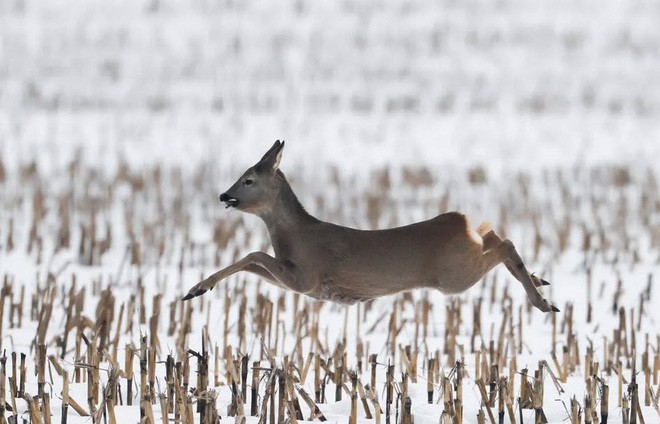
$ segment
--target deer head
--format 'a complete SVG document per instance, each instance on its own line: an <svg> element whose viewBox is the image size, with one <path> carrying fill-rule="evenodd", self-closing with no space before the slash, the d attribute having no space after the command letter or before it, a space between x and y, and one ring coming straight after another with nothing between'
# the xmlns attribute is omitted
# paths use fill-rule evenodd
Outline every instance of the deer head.
<svg viewBox="0 0 660 424"><path fill-rule="evenodd" d="M271 209L275 203L280 188L284 180L278 176L278 169L281 158L284 145L284 141L277 140L261 159L258 163L246 170L243 174L226 192L221 194L219 198L221 202L225 203L227 208L233 207L242 211L254 214L259 215Z"/></svg>

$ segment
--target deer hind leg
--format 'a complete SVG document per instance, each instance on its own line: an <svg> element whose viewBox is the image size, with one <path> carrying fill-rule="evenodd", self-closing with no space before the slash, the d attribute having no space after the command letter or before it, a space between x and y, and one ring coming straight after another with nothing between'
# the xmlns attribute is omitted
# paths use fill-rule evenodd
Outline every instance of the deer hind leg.
<svg viewBox="0 0 660 424"><path fill-rule="evenodd" d="M484 274L500 263L504 263L507 269L523 286L531 303L540 310L546 312L557 312L560 310L544 298L537 289L538 286L547 285L547 282L528 272L521 258L512 242L508 240L502 240L491 230L482 235L484 247L484 252L482 261Z"/></svg>
<svg viewBox="0 0 660 424"><path fill-rule="evenodd" d="M252 252L235 263L211 275L204 280L192 287L182 300L187 300L201 295L208 291L213 289L218 282L240 271L245 270L256 274L264 278L268 281L280 287L291 289L295 291L302 292L302 287L298 282L299 280L289 266L278 260L262 252Z"/></svg>
<svg viewBox="0 0 660 424"><path fill-rule="evenodd" d="M502 255L496 254L489 255L491 259L489 261L487 254L499 247L503 240L493 231L489 230L486 234L481 234L483 242L484 259L486 259L486 263L490 263L492 265L484 272L487 272L502 261L505 266L512 275L518 279L516 276L516 272L510 262L505 260L507 258L502 258L500 262L491 263L496 259ZM542 279L531 273L529 275L536 287L550 285L550 283Z"/></svg>

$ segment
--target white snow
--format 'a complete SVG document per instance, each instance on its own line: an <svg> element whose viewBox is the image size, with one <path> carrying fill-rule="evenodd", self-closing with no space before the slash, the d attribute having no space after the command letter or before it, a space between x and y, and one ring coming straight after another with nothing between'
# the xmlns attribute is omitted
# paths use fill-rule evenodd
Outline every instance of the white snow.
<svg viewBox="0 0 660 424"><path fill-rule="evenodd" d="M619 279L624 287L620 306L636 309L650 274L655 282L636 338L639 354L646 333L657 350L658 248L651 240L660 222L657 192L648 209L639 209L645 171L659 178L660 138L660 6L654 1L469 1L313 2L291 1L69 1L6 0L0 3L0 157L10 179L0 189L0 272L26 288L26 305L48 271L65 268L56 280L60 289L67 289L74 272L81 288L101 278L104 288L113 277L117 307L134 295L139 271L144 279L149 317L152 294L163 292L160 332L167 330L169 305L212 268L210 246L213 224L220 221L242 225L220 256L223 267L242 254L268 245L260 221L222 208L215 199L278 138L287 141L282 167L308 210L345 225L367 227L365 196L378 190L374 172L389 167L393 186L388 206L379 219L380 227L426 219L438 213L443 193L450 192L447 208L466 211L476 225L486 218L501 226L500 200L508 198L508 237L515 241L530 268L553 282L544 292L565 312L566 303L573 303L582 361L588 338L603 369L602 336L611 339L619 321L610 304ZM126 184L115 190L115 202L98 223L102 235L106 219L113 224L113 245L97 267L77 264L78 225L90 217L74 215L72 249L51 256L58 223L56 198L70 186L64 168L76 154L104 175L113 176L123 159L139 173L158 165L182 167L192 241L205 245L205 259L186 264L181 282L177 267L183 236L179 232L158 267L152 261L140 271L127 265L119 274L125 246L124 203L132 196ZM622 197L630 209L625 228L642 261L634 266L628 254L612 264L595 255L593 266L593 323L585 323L587 290L580 226L596 232L598 219L615 235L608 261L623 247L616 207ZM34 160L45 177L48 216L40 229L45 244L43 262L25 251L31 216L32 185L20 186L15 176L20 166ZM459 344L465 345L464 423L475 423L480 400L473 378L475 356L469 353L472 300L490 296L491 276L458 298L465 304ZM525 316L525 346L517 364L533 371L540 359L551 360L549 316L533 311ZM344 328L345 307L328 304L322 307L321 332L333 347L346 331L349 364L355 364L357 306L348 307L348 325ZM584 368L580 368L557 393L546 376L544 410L550 423L567 422L566 408L573 394L583 404ZM37 393L30 347L37 325L25 310L22 328L10 328L5 306L2 349L28 353L28 393ZM393 297L376 300L361 328L377 327L361 340L386 363L387 319L376 320L392 309ZM433 305L431 333L419 356L443 347L446 295L416 291L414 300L428 295ZM438 423L443 404L426 405L426 381L409 386L415 424ZM626 188L600 187L590 179L590 169L613 164L630 168L634 183ZM222 288L204 296L211 302L209 335L220 344L225 326ZM228 279L229 292L245 285L247 293L263 293L275 301L282 292L249 276ZM583 201L573 209L556 209L562 197L552 173L559 168L573 185L570 194ZM414 191L403 185L402 168L428 168L435 182ZM502 269L497 268L498 299L506 285L515 307L526 304L523 289ZM257 355L261 344L252 333L253 298L246 317L239 316L238 303L231 306L229 326L244 318L248 324L247 354ZM566 253L555 257L557 223L568 216L576 217ZM346 422L350 406L345 396L342 402L319 405L330 422ZM545 245L537 262L531 261L534 232L528 212L536 212ZM488 338L499 329L501 311L484 307L483 332ZM514 197L519 169L533 181L528 203ZM610 423L622 423L614 377L601 374L610 381ZM141 198L138 216L157 222L159 215L153 198ZM477 187L466 182L466 169L485 168L488 184ZM56 378L51 390L53 422L59 422L61 382ZM132 333L121 336L118 362L123 365L124 343L138 344L141 328L135 323ZM200 313L194 322L189 347L198 350L205 318ZM139 407L117 406L118 422L139 420ZM62 330L63 310L55 309L47 337L49 341ZM231 395L227 386L219 386L218 406L224 422ZM86 408L86 384L70 384L71 396ZM17 249L7 253L6 240L10 219L14 220ZM161 334L160 360L175 349L173 338ZM415 326L407 322L399 336L401 346L412 343ZM283 326L291 330L293 296L288 294ZM660 422L654 408L641 406L647 423ZM587 204L591 195L604 199L595 216ZM200 185L190 177L207 165L211 170ZM88 298L84 314L94 318L96 299ZM289 352L295 340L287 330L282 343ZM90 422L69 410L70 424ZM64 362L72 375L74 354L67 354ZM415 312L408 303L401 316L410 320ZM25 402L18 400L19 413L27 417ZM380 366L378 382L385 382L385 367ZM533 422L533 411L525 410L525 422ZM157 364L161 385L165 365ZM234 328L228 342L238 344ZM316 204L317 195L325 199L323 208ZM313 382L303 384L313 396ZM13 201L26 194L23 204Z"/></svg>

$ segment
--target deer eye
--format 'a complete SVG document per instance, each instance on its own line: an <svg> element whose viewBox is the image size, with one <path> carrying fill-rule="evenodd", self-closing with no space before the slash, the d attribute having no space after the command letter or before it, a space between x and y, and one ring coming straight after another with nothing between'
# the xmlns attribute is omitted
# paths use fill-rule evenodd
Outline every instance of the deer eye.
<svg viewBox="0 0 660 424"><path fill-rule="evenodd" d="M244 181L244 185L249 186L253 184L255 182L250 178L246 178Z"/></svg>

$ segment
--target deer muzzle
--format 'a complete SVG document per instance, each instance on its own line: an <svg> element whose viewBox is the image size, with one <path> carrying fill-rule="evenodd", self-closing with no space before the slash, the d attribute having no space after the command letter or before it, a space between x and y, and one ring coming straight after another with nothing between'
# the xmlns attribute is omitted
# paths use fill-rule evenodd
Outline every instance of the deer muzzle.
<svg viewBox="0 0 660 424"><path fill-rule="evenodd" d="M226 208L239 206L238 205L239 203L238 199L236 199L230 196L226 193L222 193L219 197L220 201L226 204Z"/></svg>

